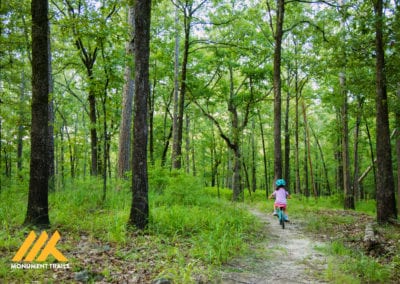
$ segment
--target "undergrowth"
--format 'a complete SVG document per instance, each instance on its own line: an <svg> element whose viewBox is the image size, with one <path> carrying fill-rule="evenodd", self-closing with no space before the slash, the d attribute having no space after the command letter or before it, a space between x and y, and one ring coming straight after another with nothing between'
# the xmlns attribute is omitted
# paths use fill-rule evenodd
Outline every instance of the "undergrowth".
<svg viewBox="0 0 400 284"><path fill-rule="evenodd" d="M112 180L108 183L106 200L102 201L102 181L94 178L67 180L64 186L49 195L51 230L59 230L63 240L57 245L66 255L72 267L68 276L58 274L58 279L70 280L74 272L97 270L106 280L119 282L115 275L131 273L144 274L142 279L169 278L177 283L206 282L215 278L219 266L235 256L245 253L249 244L259 237L260 227L253 216L244 209L246 203L268 213L272 212L273 200L266 201L266 192L259 190L250 194L246 189L244 203L231 202L232 194L230 190L205 187L201 179L159 168L149 170L149 187L150 223L146 232L142 233L127 230L131 199L130 180ZM356 202L356 211L343 211L343 198L339 195L329 197L309 198L294 195L289 202L288 210L290 217L317 238L323 240L326 245L320 248L328 257L325 280L335 283L373 283L392 282L399 277L400 265L400 233L398 229L390 226L377 228L378 232L393 249L393 254L373 257L356 247L362 240L365 222L373 220L376 213L374 200ZM52 271L10 269L11 259L26 237L30 229L22 227L26 211L27 185L16 182L0 193L0 280L11 282L41 281L52 279ZM87 251L79 247L83 238L96 246ZM107 254L95 253L103 249ZM131 266L120 268L127 263Z"/></svg>
<svg viewBox="0 0 400 284"><path fill-rule="evenodd" d="M332 283L397 283L400 275L400 231L398 227L388 226L375 226L376 232L379 237L380 242L379 246L385 249L370 251L366 250L363 243L365 225L375 221L376 215L376 204L374 200L360 200L356 202L356 210L343 210L343 195L322 196L317 198L298 195L293 195L288 202L288 212L291 218L315 238L324 242L324 246L319 249L328 255L328 264L325 273L325 280ZM273 206L273 200L266 201L265 192L258 191L247 198L247 202L254 203L261 210L265 212L272 212Z"/></svg>
<svg viewBox="0 0 400 284"><path fill-rule="evenodd" d="M62 241L57 245L65 254L72 266L72 270L64 272L70 276L58 275L59 279L71 279L73 273L86 270L93 271L99 259L89 265L89 260L76 252L84 239L97 245L99 250L105 247L114 252L118 260L134 262L136 270L150 279L162 277L169 278L177 283L189 283L199 278L208 279L216 277L214 269L234 256L245 252L249 243L259 228L253 217L240 205L224 199L218 199L212 191L204 190L202 180L177 172L171 172L161 169L151 169L149 179L149 188L150 222L147 231L143 234L129 230L126 225L129 217L131 202L130 180L124 181L110 181L108 185L106 200L102 201L102 183L100 179L91 178L70 180L62 187L49 195L49 205L50 219L52 226L51 231L58 230L62 236ZM22 227L26 211L27 193L27 185L18 184L0 193L0 217L2 228L0 232L0 278L6 281L51 280L51 271L39 270L26 270L10 269L11 259L22 243L30 229ZM111 279L113 272L109 270L120 268L97 268L102 277Z"/></svg>

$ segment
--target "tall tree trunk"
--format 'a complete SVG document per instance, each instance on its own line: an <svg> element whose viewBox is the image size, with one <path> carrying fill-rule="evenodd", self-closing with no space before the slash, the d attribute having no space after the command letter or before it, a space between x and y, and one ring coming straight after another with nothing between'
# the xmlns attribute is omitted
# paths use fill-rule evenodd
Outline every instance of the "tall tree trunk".
<svg viewBox="0 0 400 284"><path fill-rule="evenodd" d="M243 193L241 177L241 154L239 149L235 148L233 152L234 152L233 174L232 182L233 192L233 200L235 201L239 201L243 200Z"/></svg>
<svg viewBox="0 0 400 284"><path fill-rule="evenodd" d="M123 96L122 115L119 136L118 163L118 177L122 179L131 168L131 142L132 134L131 136L132 118L132 107L134 92L134 81L132 76L134 44L134 8L132 3L128 8L128 23L130 40L126 44L126 48L125 52L127 56L127 60L125 68L124 79Z"/></svg>
<svg viewBox="0 0 400 284"><path fill-rule="evenodd" d="M182 141L178 141L181 140L179 132L182 132L182 129L180 129L180 125L182 125L179 120L180 120L180 100L182 100L179 95L179 46L180 42L179 31L179 23L178 6L175 9L175 41L174 74L174 96L173 103L174 107L173 116L173 133L172 158L171 156L172 164L172 168L176 169L180 169L181 165L181 145ZM186 46L186 38L185 40L185 48ZM185 34L186 32L186 26L185 28ZM184 68L182 65L182 71ZM182 77L184 76L182 73ZM182 90L181 93L182 96Z"/></svg>
<svg viewBox="0 0 400 284"><path fill-rule="evenodd" d="M193 133L196 133L196 126L194 123L193 126L191 140L191 145L192 163L192 175L195 176L197 175L196 159L195 156L195 142L193 136L194 136Z"/></svg>
<svg viewBox="0 0 400 284"><path fill-rule="evenodd" d="M107 184L107 145L108 141L107 124L106 103L107 99L106 101L107 96L108 95L104 94L104 100L102 100L103 120L103 148L103 166L102 170L103 188L102 200L103 202L106 200Z"/></svg>
<svg viewBox="0 0 400 284"><path fill-rule="evenodd" d="M275 39L274 56L273 78L274 96L274 180L282 178L282 160L281 137L281 53L283 33L283 27L285 7L283 6L285 5L284 0L277 0L276 23Z"/></svg>
<svg viewBox="0 0 400 284"><path fill-rule="evenodd" d="M390 218L397 218L397 214L395 198L394 177L393 179L391 149L390 138L388 112L388 100L386 86L385 61L384 54L383 29L383 21L384 17L383 10L383 0L374 0L376 38L376 123L376 143L377 165L377 187L376 191L377 209L377 220L379 224L387 223Z"/></svg>
<svg viewBox="0 0 400 284"><path fill-rule="evenodd" d="M88 51L83 44L82 40L78 37L75 43L81 55L81 59L86 69L89 87L88 99L89 105L90 132L91 146L90 144L91 152L91 170L90 174L93 176L97 176L99 168L100 159L98 159L98 146L97 125L96 102L96 95L94 87L93 67L96 61L98 49L97 45L92 52Z"/></svg>
<svg viewBox="0 0 400 284"><path fill-rule="evenodd" d="M397 163L397 185L398 189L397 202L398 200L397 206L398 214L400 214L400 111L398 107L396 109L396 143ZM397 94L398 102L400 102L400 83L398 83L397 86Z"/></svg>
<svg viewBox="0 0 400 284"><path fill-rule="evenodd" d="M186 152L185 155L186 160L185 167L186 173L188 173L189 175L190 169L190 147L191 149L190 142L190 119L188 114L186 114L185 117L185 124L186 122L185 129L185 151Z"/></svg>
<svg viewBox="0 0 400 284"><path fill-rule="evenodd" d="M227 188L233 189L232 182L233 179L232 178L233 173L232 160L233 160L232 158L231 151L227 151L227 156L226 171L225 178L226 176L225 183Z"/></svg>
<svg viewBox="0 0 400 284"><path fill-rule="evenodd" d="M396 110L396 139L397 161L397 188L398 192L397 197L397 213L399 217L400 211L400 111L399 107L400 97L400 84L398 81L397 86L397 105L398 103ZM396 19L399 24L400 22L400 4L397 0L396 5ZM399 29L396 29L396 35L398 39L400 37L400 33ZM397 52L399 52L399 46L397 46Z"/></svg>
<svg viewBox="0 0 400 284"><path fill-rule="evenodd" d="M96 125L97 125L96 104L95 93L93 87L93 78L92 69L88 69L88 75L90 83L89 83L91 86L89 90L89 97L88 95L89 107L90 128L91 146L91 175L96 176L97 176L98 172L99 163L98 156L98 139Z"/></svg>
<svg viewBox="0 0 400 284"><path fill-rule="evenodd" d="M269 186L268 177L267 158L265 140L264 135L264 131L262 123L261 116L260 112L257 112L258 114L260 129L261 139L262 143L263 159L264 178L265 188L266 196L268 199L269 194L268 190Z"/></svg>
<svg viewBox="0 0 400 284"><path fill-rule="evenodd" d="M155 93L157 82L157 76L154 76L152 87L152 91L151 89L148 99L148 103L149 117L148 119L149 123L149 151L150 161L151 165L155 166L154 149L154 126L155 98ZM156 66L154 66L155 71L156 70Z"/></svg>
<svg viewBox="0 0 400 284"><path fill-rule="evenodd" d="M337 132L338 134L336 138L337 140L337 145L335 149L335 156L337 164L336 179L336 185L337 191L342 192L343 192L343 184L344 186L343 177L344 177L343 162L342 142L343 142L341 138L342 128L342 124L340 123L341 119L340 109L338 108L336 111L336 117L338 124L338 130Z"/></svg>
<svg viewBox="0 0 400 284"><path fill-rule="evenodd" d="M184 16L183 18L184 22L183 24L184 28L184 42L182 63L181 70L180 88L179 92L177 116L174 119L173 147L172 152L172 169L181 169L182 165L182 160L183 126L187 84L187 68L189 60L190 37L193 15L201 6L207 2L207 0L202 0L198 5L194 7L194 1L178 1L181 6L176 3L175 18L176 31L175 52L175 68L179 67L177 64L179 51L176 47L179 45L178 24L178 13L179 7L182 11ZM175 80L178 75L177 69L175 69ZM177 93L177 83L175 82L175 88ZM174 106L174 115L176 110Z"/></svg>
<svg viewBox="0 0 400 284"><path fill-rule="evenodd" d="M287 92L286 103L285 119L284 134L285 139L284 141L285 149L284 154L285 152L284 161L285 161L284 166L284 179L286 180L286 184L289 189L290 187L290 143L289 122L289 115L290 97L290 93L289 91Z"/></svg>
<svg viewBox="0 0 400 284"><path fill-rule="evenodd" d="M173 129L172 124L169 130L169 133L166 139L165 138L164 148L162 153L161 162L161 167L164 167L166 163L167 159L167 154L169 146L173 131Z"/></svg>
<svg viewBox="0 0 400 284"><path fill-rule="evenodd" d="M49 78L49 32L48 9L48 0L32 0L31 4L32 26L32 97L31 146L30 176L28 202L26 218L24 223L39 226L49 226L50 222L48 212L48 180L49 176L48 149L48 126Z"/></svg>
<svg viewBox="0 0 400 284"><path fill-rule="evenodd" d="M129 224L134 226L138 229L144 230L147 227L149 220L148 189L147 156L147 98L150 94L149 77L150 32L151 10L151 0L135 0L135 41L134 45L135 61L135 81L134 116L134 135L132 157L132 203L129 221Z"/></svg>
<svg viewBox="0 0 400 284"><path fill-rule="evenodd" d="M168 115L173 122L174 120L174 116L170 114L169 108L171 104L172 100L171 98L173 95L169 96L169 100L166 103L163 122L163 145L164 145L162 154L161 159L161 164L160 162L161 167L165 167L167 160L167 154L169 147L170 141L173 135L173 124L171 124L169 128L168 126L169 131L167 136ZM174 90L172 90L172 94L173 94Z"/></svg>
<svg viewBox="0 0 400 284"><path fill-rule="evenodd" d="M341 118L341 125L342 151L343 173L344 202L344 209L355 209L354 193L351 185L350 174L350 166L349 145L348 122L348 103L346 82L346 78L344 73L340 73L339 75L341 90L342 99Z"/></svg>
<svg viewBox="0 0 400 284"><path fill-rule="evenodd" d="M109 77L109 73L110 73L107 67L104 67L104 70L106 79L104 85L103 96L101 100L102 105L103 117L103 165L102 169L103 189L102 199L103 203L106 199L107 185L107 158L108 152L107 148L108 142L107 119L107 113L106 109L107 101L107 91L109 84L110 80ZM106 58L105 57L103 44L101 44L101 50L103 61L106 62Z"/></svg>
<svg viewBox="0 0 400 284"><path fill-rule="evenodd" d="M257 188L257 163L256 154L257 150L255 138L256 134L255 131L255 120L253 117L252 122L252 133L251 142L252 162L252 172L251 176L252 176L251 188L253 192L255 192Z"/></svg>
<svg viewBox="0 0 400 284"><path fill-rule="evenodd" d="M354 196L358 198L360 198L360 184L358 181L360 173L360 167L359 146L359 137L360 129L362 114L363 102L363 98L357 97L358 103L358 108L356 118L356 125L354 131L354 165L353 184L353 188Z"/></svg>
<svg viewBox="0 0 400 284"><path fill-rule="evenodd" d="M191 22L190 18L185 18L185 35L183 56L181 76L181 81L179 98L178 113L178 120L177 139L174 143L175 160L172 168L179 169L182 167L182 152L183 130L183 123L184 117L185 101L187 85L187 67L188 63L189 51L190 42L189 42Z"/></svg>
<svg viewBox="0 0 400 284"><path fill-rule="evenodd" d="M318 196L318 192L317 192L315 183L313 169L313 165L311 156L311 152L310 139L308 123L306 109L305 104L303 99L302 104L304 121L305 133L305 142L307 149L307 153L306 162L307 164L307 158L308 160L310 172L311 184L313 191L314 197L316 197Z"/></svg>
<svg viewBox="0 0 400 284"><path fill-rule="evenodd" d="M19 176L22 169L22 163L23 143L24 128L23 124L25 113L23 109L23 103L25 100L25 74L23 70L21 73L21 83L20 92L19 121L17 137L17 166L18 174Z"/></svg>
<svg viewBox="0 0 400 284"><path fill-rule="evenodd" d="M365 124L369 147L370 151L371 159L371 164L370 168L366 170L360 177L359 179L359 183L361 183L363 178L366 176L367 170L368 170L368 173L372 168L373 172L373 174L375 189L376 187L377 182L376 167L376 159L374 153L373 144L371 135L368 123L366 119L365 120ZM375 199L376 197L376 193L374 197Z"/></svg>
<svg viewBox="0 0 400 284"><path fill-rule="evenodd" d="M48 186L50 192L55 191L55 173L54 138L54 125L55 121L54 106L53 92L54 88L53 84L52 67L52 58L51 51L50 40L48 41L49 63L49 91L50 99L49 97L48 116L49 114L48 121L49 119L48 126L49 130L48 131L48 151L49 173L49 179ZM49 23L49 40L50 38L50 32L51 28Z"/></svg>
<svg viewBox="0 0 400 284"><path fill-rule="evenodd" d="M66 127L64 123L63 124L60 131L60 145L61 143L60 150L60 162L61 180L61 186L63 187L65 184L65 167L64 144L64 128Z"/></svg>
<svg viewBox="0 0 400 284"><path fill-rule="evenodd" d="M301 191L300 169L300 160L299 155L300 157L299 142L299 104L300 94L298 80L298 73L297 68L296 66L295 75L295 91L296 95L295 102L295 174L296 178L295 185L295 193L300 193Z"/></svg>
<svg viewBox="0 0 400 284"><path fill-rule="evenodd" d="M308 160L308 152L307 141L307 137L305 129L304 130L304 140L303 138L304 146L304 163L303 161L304 167L304 189L303 194L307 197L311 196L310 195L309 184L309 179Z"/></svg>
<svg viewBox="0 0 400 284"><path fill-rule="evenodd" d="M327 190L327 195L330 196L331 194L331 189L329 181L328 172L323 152L321 145L317 136L311 127L310 128L313 134L313 136L317 144L318 149L319 149L321 160L323 166L323 170L325 179L325 182Z"/></svg>
<svg viewBox="0 0 400 284"><path fill-rule="evenodd" d="M217 167L214 165L218 164L216 162L216 147L214 131L214 125L215 124L211 123L211 163L210 168L211 166L211 187L214 187L216 183L216 175Z"/></svg>
<svg viewBox="0 0 400 284"><path fill-rule="evenodd" d="M234 86L233 73L232 66L229 66L230 84L230 95L228 105L228 109L230 113L232 124L232 143L230 146L233 151L234 155L233 172L232 186L233 192L233 201L239 201L243 199L242 193L241 174L241 159L240 142L241 130L239 126L239 119L237 109L235 103L235 97Z"/></svg>

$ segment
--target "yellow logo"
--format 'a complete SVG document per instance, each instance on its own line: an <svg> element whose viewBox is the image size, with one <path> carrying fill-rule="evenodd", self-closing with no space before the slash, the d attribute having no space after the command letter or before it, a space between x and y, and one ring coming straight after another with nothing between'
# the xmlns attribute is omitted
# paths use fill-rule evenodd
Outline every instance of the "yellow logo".
<svg viewBox="0 0 400 284"><path fill-rule="evenodd" d="M41 249L42 251L36 259L36 261L40 262L44 262L50 254L56 259L61 262L65 262L69 260L55 247L57 243L60 239L60 235L58 231L54 232L50 239L48 239L48 235L44 230L36 241L37 236L35 232L31 231L28 236L15 255L12 261L17 262L22 260L28 262L33 261L38 254ZM31 246L32 247L28 253L28 251ZM48 240L47 244L44 243ZM44 245L46 246L42 249ZM23 257L27 254L25 258Z"/></svg>

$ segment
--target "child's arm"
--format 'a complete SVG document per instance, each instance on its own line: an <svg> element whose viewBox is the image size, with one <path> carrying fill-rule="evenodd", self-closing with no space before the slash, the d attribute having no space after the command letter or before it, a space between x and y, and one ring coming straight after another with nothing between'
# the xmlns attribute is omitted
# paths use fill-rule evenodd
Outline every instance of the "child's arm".
<svg viewBox="0 0 400 284"><path fill-rule="evenodd" d="M275 198L275 194L273 194L276 192L271 193L271 195L267 198L271 199Z"/></svg>

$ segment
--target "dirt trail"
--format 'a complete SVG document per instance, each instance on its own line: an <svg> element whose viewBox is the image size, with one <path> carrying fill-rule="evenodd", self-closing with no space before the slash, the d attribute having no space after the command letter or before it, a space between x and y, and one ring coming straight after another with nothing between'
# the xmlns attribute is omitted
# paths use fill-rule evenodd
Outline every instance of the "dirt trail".
<svg viewBox="0 0 400 284"><path fill-rule="evenodd" d="M254 284L273 283L280 283L284 284L293 283L328 283L319 279L323 271L326 267L326 257L315 249L316 246L321 246L322 244L310 239L300 230L300 226L294 222L288 223L284 230L279 226L278 221L272 214L263 212L250 208L249 211L256 216L262 223L265 229L263 231L267 237L267 241L263 241L252 249L252 254L244 258L234 260L225 267L222 276L221 283L226 284L250 283Z"/></svg>

